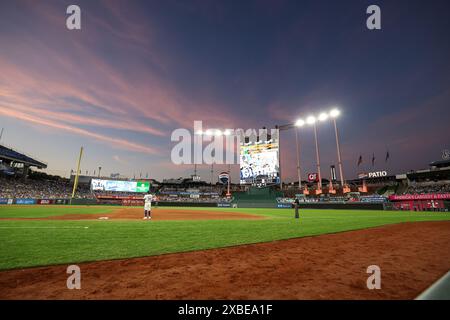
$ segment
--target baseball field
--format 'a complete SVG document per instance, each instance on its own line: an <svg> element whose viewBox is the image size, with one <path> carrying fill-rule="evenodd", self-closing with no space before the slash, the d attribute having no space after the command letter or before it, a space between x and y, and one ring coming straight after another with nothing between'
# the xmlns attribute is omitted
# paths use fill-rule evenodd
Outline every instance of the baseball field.
<svg viewBox="0 0 450 320"><path fill-rule="evenodd" d="M0 298L5 299L223 299L412 299L429 286L450 269L450 213L340 210L301 210L300 219L294 219L293 209L271 209L162 207L153 209L152 220L142 220L143 208L103 206L0 206ZM81 268L82 286L81 290L69 290L66 286L66 267L75 263ZM378 265L382 273L382 290L367 290L367 267L371 265Z"/></svg>

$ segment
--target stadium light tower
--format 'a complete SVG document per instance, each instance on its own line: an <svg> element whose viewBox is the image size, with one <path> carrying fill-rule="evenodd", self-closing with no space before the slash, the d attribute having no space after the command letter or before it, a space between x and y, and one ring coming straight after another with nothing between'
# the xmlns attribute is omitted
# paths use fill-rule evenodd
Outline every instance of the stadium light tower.
<svg viewBox="0 0 450 320"><path fill-rule="evenodd" d="M281 168L282 170L281 161L281 132L285 130L288 130L295 126L294 122L289 124L281 125L275 125L275 127L278 131L278 141L279 167L279 181L280 191L284 190L283 189L282 174Z"/></svg>
<svg viewBox="0 0 450 320"><path fill-rule="evenodd" d="M214 176L213 178L214 174L214 165L215 164L211 163L211 172L210 170L211 176L211 191L213 187L213 182Z"/></svg>
<svg viewBox="0 0 450 320"><path fill-rule="evenodd" d="M335 108L330 111L329 115L332 119L334 124L336 143L337 149L338 163L340 175L341 183L341 187L344 188L345 182L343 172L342 164L340 147L338 130L336 120L338 116L339 118L340 112L337 108Z"/></svg>
<svg viewBox="0 0 450 320"><path fill-rule="evenodd" d="M305 121L302 119L298 119L295 124L296 147L297 155L297 167L298 183L298 187L300 191L301 189L301 177L300 158L300 146L299 142L298 133L299 128L304 126L305 125Z"/></svg>
<svg viewBox="0 0 450 320"><path fill-rule="evenodd" d="M320 159L318 142L317 133L317 127L316 123L317 121L315 117L313 116L309 116L306 121L307 123L308 124L313 126L314 132L315 143L316 151L316 161L318 178L317 192L321 192L322 188L322 181L320 167ZM322 113L319 117L319 120L322 121L326 120L326 116L325 118Z"/></svg>
<svg viewBox="0 0 450 320"><path fill-rule="evenodd" d="M295 130L296 137L297 157L297 172L299 183L299 189L301 189L301 177L300 154L300 149L298 135L298 129L306 124L309 124L310 118L307 118L306 121L302 119L299 119L295 122L283 125L275 125L275 128L279 130L279 154L281 154L281 131L289 130L290 129L294 128ZM280 190L284 189L283 188L283 184L281 174L281 158L279 164L280 186ZM314 120L315 122L315 118L313 116Z"/></svg>
<svg viewBox="0 0 450 320"><path fill-rule="evenodd" d="M227 197L231 197L230 189L231 179L231 165L229 162L228 167L228 172L227 189L227 193L226 195ZM223 131L223 135L226 136L230 136L232 135L231 130L227 129ZM236 136L236 134L233 135Z"/></svg>
<svg viewBox="0 0 450 320"><path fill-rule="evenodd" d="M301 185L300 162L300 146L299 141L298 134L297 130L301 127L305 125L313 126L314 132L314 137L316 152L316 162L317 168L318 182L317 189L319 194L322 189L322 180L320 164L320 156L318 140L317 127L317 122L324 122L331 119L334 123L335 129L336 139L338 155L338 160L341 182L344 192L348 192L349 188L345 185L345 181L343 173L338 131L337 128L336 119L340 114L340 112L336 107L329 112L322 112L317 116L311 115L304 120L299 118L296 122L284 125L276 125L275 127L279 129L280 131L295 128L296 132L297 156L297 173L299 181L299 189ZM282 190L282 183L280 178L280 186ZM281 175L281 162L280 164L280 177Z"/></svg>
<svg viewBox="0 0 450 320"><path fill-rule="evenodd" d="M232 133L232 130L228 129L223 130L219 129L208 129L205 131L198 131L195 133L199 135L214 136L218 137L223 136L238 136L234 133ZM231 175L231 164L228 164L228 173L227 192L227 196L231 195L230 191ZM211 190L212 188L214 171L213 170L213 162L211 165Z"/></svg>

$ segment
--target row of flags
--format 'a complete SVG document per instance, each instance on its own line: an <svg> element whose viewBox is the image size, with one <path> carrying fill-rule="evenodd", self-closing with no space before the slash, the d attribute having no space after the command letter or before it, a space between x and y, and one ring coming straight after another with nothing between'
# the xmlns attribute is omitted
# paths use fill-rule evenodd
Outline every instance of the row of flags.
<svg viewBox="0 0 450 320"><path fill-rule="evenodd" d="M362 155L360 155L358 161L357 166L358 164L358 168L363 162L363 158ZM385 162L389 162L388 161L390 157L390 155L389 151L387 151L385 157ZM372 164L372 168L375 164L375 162L376 158L374 153L373 152L372 161L371 159Z"/></svg>

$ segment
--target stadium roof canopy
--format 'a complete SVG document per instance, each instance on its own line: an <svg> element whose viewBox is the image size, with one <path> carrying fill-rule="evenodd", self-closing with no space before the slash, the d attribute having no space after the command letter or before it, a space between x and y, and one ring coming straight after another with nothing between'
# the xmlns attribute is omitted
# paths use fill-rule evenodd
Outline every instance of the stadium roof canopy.
<svg viewBox="0 0 450 320"><path fill-rule="evenodd" d="M22 163L25 165L37 167L37 168L42 169L47 168L47 164L41 161L39 161L28 156L24 154L14 150L11 148L1 145L0 146L0 160L6 160L7 162L11 162Z"/></svg>
<svg viewBox="0 0 450 320"><path fill-rule="evenodd" d="M176 186L187 187L194 185L199 186L203 186L208 184L204 181L195 181L191 178L183 178L181 177L177 179L163 179L162 184L167 186L170 185Z"/></svg>
<svg viewBox="0 0 450 320"><path fill-rule="evenodd" d="M450 167L450 160L441 160L439 161L435 161L431 163L430 162L430 167L435 167L439 168L446 167Z"/></svg>
<svg viewBox="0 0 450 320"><path fill-rule="evenodd" d="M447 168L442 168L432 169L426 170L414 171L407 173L407 175L408 179L413 180L431 180L435 181L446 180L450 180L450 167L445 167Z"/></svg>

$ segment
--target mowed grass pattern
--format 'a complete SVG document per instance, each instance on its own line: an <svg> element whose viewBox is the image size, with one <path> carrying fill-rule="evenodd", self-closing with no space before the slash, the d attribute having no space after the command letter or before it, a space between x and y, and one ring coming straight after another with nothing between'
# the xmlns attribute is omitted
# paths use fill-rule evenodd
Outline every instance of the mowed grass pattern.
<svg viewBox="0 0 450 320"><path fill-rule="evenodd" d="M301 210L301 219L295 220L293 209L249 209L195 208L197 210L213 210L255 214L265 216L263 220L231 220L147 221L81 220L77 221L59 220L35 221L16 220L0 220L0 270L49 265L76 263L112 259L138 257L223 247L340 232L403 222L450 220L450 213L427 213L376 211L316 210ZM110 212L118 207L56 207L46 206L40 207L0 206L0 218L27 217L44 217L74 213L92 214ZM194 208L174 208L172 210L185 209L193 210Z"/></svg>

